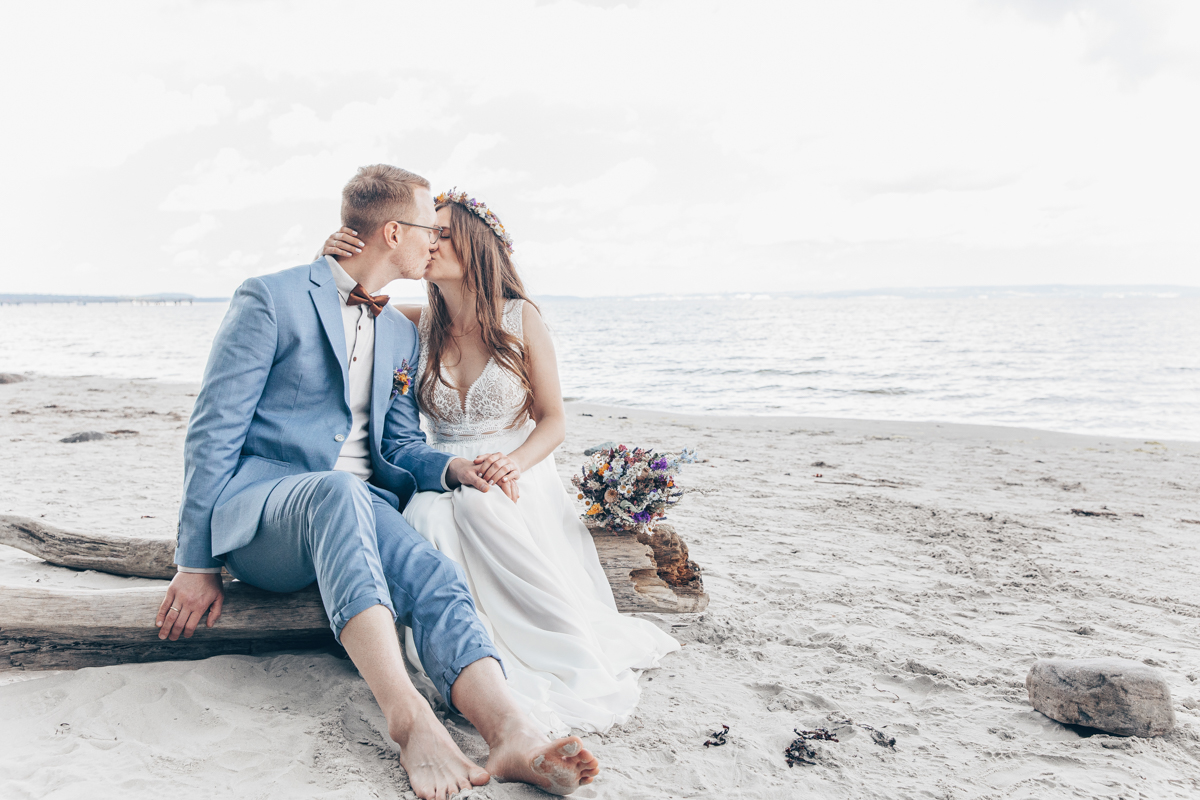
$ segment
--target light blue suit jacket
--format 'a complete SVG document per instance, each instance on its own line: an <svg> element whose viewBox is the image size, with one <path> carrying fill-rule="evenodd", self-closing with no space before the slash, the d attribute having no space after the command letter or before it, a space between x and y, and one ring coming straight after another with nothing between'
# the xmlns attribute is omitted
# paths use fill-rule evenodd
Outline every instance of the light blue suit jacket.
<svg viewBox="0 0 1200 800"><path fill-rule="evenodd" d="M238 289L214 341L185 441L185 476L175 560L184 567L219 567L219 556L248 544L255 536L266 499L279 480L290 475L332 470L351 425L345 336L338 292L328 263L322 258L314 263L245 281ZM372 483L397 495L401 509L415 491L443 491L442 476L450 456L429 447L421 430L415 390L391 399L394 372L406 359L415 382L419 350L416 326L390 306L375 319L375 346L369 435Z"/></svg>

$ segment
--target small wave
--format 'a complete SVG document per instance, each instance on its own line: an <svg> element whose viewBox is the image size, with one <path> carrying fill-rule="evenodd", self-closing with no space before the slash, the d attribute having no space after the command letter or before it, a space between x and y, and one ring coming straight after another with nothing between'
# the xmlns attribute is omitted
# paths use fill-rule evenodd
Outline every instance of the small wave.
<svg viewBox="0 0 1200 800"><path fill-rule="evenodd" d="M747 374L754 375L771 375L794 376L813 375L830 374L830 370L785 370L770 368L749 371Z"/></svg>

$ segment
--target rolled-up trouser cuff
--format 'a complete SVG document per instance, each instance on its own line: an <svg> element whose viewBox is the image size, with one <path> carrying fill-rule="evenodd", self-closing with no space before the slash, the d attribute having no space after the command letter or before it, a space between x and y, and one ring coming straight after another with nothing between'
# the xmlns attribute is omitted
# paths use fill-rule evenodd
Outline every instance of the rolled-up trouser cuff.
<svg viewBox="0 0 1200 800"><path fill-rule="evenodd" d="M438 687L447 706L455 713L461 714L453 703L451 695L452 687L462 670L471 664L484 658L490 657L496 660L500 665L502 672L507 677L503 662L495 648L489 644L477 647L457 657L441 676L442 685Z"/></svg>
<svg viewBox="0 0 1200 800"><path fill-rule="evenodd" d="M340 642L341 632L348 621L362 612L375 605L385 606L391 614L394 622L397 616L390 598L374 594L368 594L355 599L330 616L331 620L330 626L336 638Z"/></svg>

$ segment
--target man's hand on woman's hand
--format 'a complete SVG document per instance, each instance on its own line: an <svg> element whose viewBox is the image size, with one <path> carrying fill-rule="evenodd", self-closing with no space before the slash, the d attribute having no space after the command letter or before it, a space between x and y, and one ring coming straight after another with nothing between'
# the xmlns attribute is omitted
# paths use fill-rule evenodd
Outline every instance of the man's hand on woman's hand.
<svg viewBox="0 0 1200 800"><path fill-rule="evenodd" d="M465 458L457 457L450 461L447 471L447 483L452 489L461 485L471 486L482 492L487 492L489 488L488 484L479 474L474 464Z"/></svg>
<svg viewBox="0 0 1200 800"><path fill-rule="evenodd" d="M519 467L503 453L493 453L478 457L474 463L464 458L456 458L451 461L447 473L447 483L453 488L459 485L467 485L472 486L482 492L487 492L492 485L496 485L515 503L519 496L517 481L520 475ZM506 463L497 466L496 462L501 459ZM491 480L486 479L483 475L491 473Z"/></svg>
<svg viewBox="0 0 1200 800"><path fill-rule="evenodd" d="M362 252L365 243L358 239L356 232L348 227L343 227L328 238L318 256L329 255L348 258Z"/></svg>
<svg viewBox="0 0 1200 800"><path fill-rule="evenodd" d="M212 628L220 617L223 603L223 587L220 573L177 573L170 585L158 612L155 623L159 630L159 638L175 641L182 635L186 638L191 638L203 615L208 612L207 627Z"/></svg>

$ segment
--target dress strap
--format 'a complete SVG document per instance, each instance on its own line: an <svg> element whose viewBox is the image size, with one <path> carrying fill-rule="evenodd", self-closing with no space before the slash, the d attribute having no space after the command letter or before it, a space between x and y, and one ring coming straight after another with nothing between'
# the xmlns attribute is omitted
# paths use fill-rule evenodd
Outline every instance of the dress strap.
<svg viewBox="0 0 1200 800"><path fill-rule="evenodd" d="M428 361L428 347L430 335L431 315L428 305L422 305L417 325L418 343L418 357L422 365Z"/></svg>
<svg viewBox="0 0 1200 800"><path fill-rule="evenodd" d="M523 340L523 308L525 301L519 298L515 298L506 300L502 320L502 328L507 332Z"/></svg>

